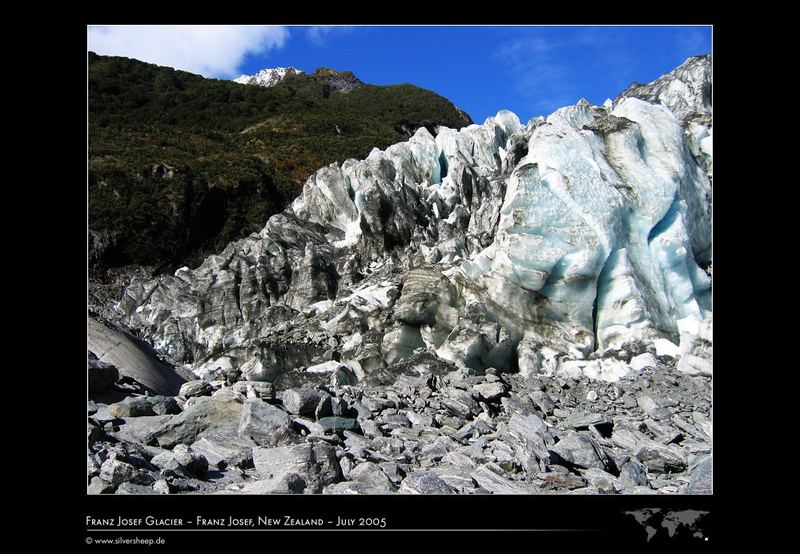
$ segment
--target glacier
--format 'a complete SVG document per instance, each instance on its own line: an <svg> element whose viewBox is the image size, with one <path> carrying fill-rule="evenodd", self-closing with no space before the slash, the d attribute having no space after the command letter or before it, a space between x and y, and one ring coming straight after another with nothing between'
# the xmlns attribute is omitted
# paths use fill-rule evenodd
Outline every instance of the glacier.
<svg viewBox="0 0 800 554"><path fill-rule="evenodd" d="M134 280L106 316L148 341L169 360L204 375L220 363L244 368L249 379L273 381L296 368L323 375L345 366L352 381L426 351L473 374L492 368L525 374L568 375L577 371L592 379L614 382L635 369L603 358L603 353L621 348L643 357L646 344L670 342L679 372L710 375L712 303L712 140L709 57L696 57L649 85L633 85L614 100L597 107L584 100L523 124L508 110L459 130L440 128L435 137L422 127L407 141L371 153L365 158L322 167L307 180L301 194L258 233L233 243L194 269L185 268L153 280Z"/></svg>

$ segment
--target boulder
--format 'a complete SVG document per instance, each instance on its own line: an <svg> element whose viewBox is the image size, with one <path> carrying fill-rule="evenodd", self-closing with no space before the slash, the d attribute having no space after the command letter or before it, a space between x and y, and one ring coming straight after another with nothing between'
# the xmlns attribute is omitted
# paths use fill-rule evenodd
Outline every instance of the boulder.
<svg viewBox="0 0 800 554"><path fill-rule="evenodd" d="M410 473L402 482L398 492L404 494L422 494L424 495L437 494L441 495L446 494L452 494L456 491L443 480L433 472L426 470L417 470Z"/></svg>
<svg viewBox="0 0 800 554"><path fill-rule="evenodd" d="M253 461L260 478L262 490L274 493L302 493L309 494L322 492L323 488L342 479L341 467L335 453L335 448L326 444L302 444L294 446L286 446L270 448L257 447L253 449Z"/></svg>
<svg viewBox="0 0 800 554"><path fill-rule="evenodd" d="M258 398L246 401L242 406L239 424L237 432L240 436L251 439L254 443L260 446L276 446L280 444L292 443L296 435L291 426L291 420L288 414L276 406L267 403Z"/></svg>
<svg viewBox="0 0 800 554"><path fill-rule="evenodd" d="M290 413L301 415L314 415L316 409L320 401L320 394L317 390L308 388L297 388L284 391L282 399L284 408Z"/></svg>

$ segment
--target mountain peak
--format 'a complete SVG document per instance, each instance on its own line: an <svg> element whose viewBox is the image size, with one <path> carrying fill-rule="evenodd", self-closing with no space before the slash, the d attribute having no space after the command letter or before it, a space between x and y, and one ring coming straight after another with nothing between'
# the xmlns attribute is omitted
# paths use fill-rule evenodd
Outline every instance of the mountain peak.
<svg viewBox="0 0 800 554"><path fill-rule="evenodd" d="M287 67L265 68L253 75L242 75L233 81L242 84L251 84L266 87L271 87L276 85L290 75L302 74L304 72L291 66Z"/></svg>

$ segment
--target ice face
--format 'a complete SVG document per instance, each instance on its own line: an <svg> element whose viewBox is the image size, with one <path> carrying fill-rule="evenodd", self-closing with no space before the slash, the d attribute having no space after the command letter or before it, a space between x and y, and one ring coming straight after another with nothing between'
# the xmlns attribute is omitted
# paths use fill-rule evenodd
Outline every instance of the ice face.
<svg viewBox="0 0 800 554"><path fill-rule="evenodd" d="M704 68L692 66L680 76L598 107L584 100L524 125L508 110L459 130L441 128L435 137L422 127L408 141L372 151L367 158L323 167L308 179L301 194L284 213L273 216L260 233L236 242L192 271L186 268L157 281L131 284L116 312L122 321L143 334L175 360L203 360L230 351L232 359L248 359L259 352L262 336L287 327L298 311L319 324L320 332L348 337L373 331L382 335L373 343L385 363L396 362L421 348L476 371L487 364L502 364L516 348L519 369L556 373L559 353L577 358L638 339L667 338L700 360L684 364L688 371L704 372L705 342L682 337L677 321L710 321L712 284L705 268L711 263L711 131L703 84ZM449 283L446 310L434 322L395 321L397 305L409 310L402 283L417 269L434 272ZM622 371L616 365L581 365L600 379L617 379Z"/></svg>

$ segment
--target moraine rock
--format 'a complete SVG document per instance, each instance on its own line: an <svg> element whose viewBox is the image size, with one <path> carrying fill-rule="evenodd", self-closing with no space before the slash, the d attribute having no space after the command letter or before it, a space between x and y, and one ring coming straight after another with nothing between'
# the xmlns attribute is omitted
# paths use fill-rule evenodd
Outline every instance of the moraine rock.
<svg viewBox="0 0 800 554"><path fill-rule="evenodd" d="M177 444L190 444L201 438L205 434L214 432L226 434L237 434L242 409L242 405L236 398L203 396L197 398L197 402L185 408L181 414L174 416L165 424L153 434L159 445L164 448L170 448Z"/></svg>
<svg viewBox="0 0 800 554"><path fill-rule="evenodd" d="M87 494L112 494L116 488L113 485L99 477L100 476L92 477L87 489Z"/></svg>
<svg viewBox="0 0 800 554"><path fill-rule="evenodd" d="M372 462L364 462L354 467L350 472L350 480L361 483L369 487L370 494L385 494L395 492L395 488L389 478L379 465Z"/></svg>
<svg viewBox="0 0 800 554"><path fill-rule="evenodd" d="M590 412L575 412L567 418L567 424L577 430L586 429L590 426L601 427L609 427L613 425L612 421L605 414Z"/></svg>
<svg viewBox="0 0 800 554"><path fill-rule="evenodd" d="M284 391L282 399L284 407L289 413L301 415L313 415L320 401L320 393L313 389L303 388L293 389Z"/></svg>
<svg viewBox="0 0 800 554"><path fill-rule="evenodd" d="M123 495L146 495L161 494L150 486L136 484L127 482L120 485L114 494Z"/></svg>
<svg viewBox="0 0 800 554"><path fill-rule="evenodd" d="M188 398L211 395L214 391L214 387L210 384L201 380L195 380L187 382L181 386L178 395L184 398Z"/></svg>
<svg viewBox="0 0 800 554"><path fill-rule="evenodd" d="M491 463L479 467L471 473L471 477L478 485L482 489L493 494L525 494L530 492L528 489L517 484L503 476L505 472L496 464Z"/></svg>
<svg viewBox="0 0 800 554"><path fill-rule="evenodd" d="M619 478L622 483L628 486L634 487L637 486L645 486L649 485L649 481L647 477L646 470L642 464L637 461L631 460L622 465L620 469Z"/></svg>
<svg viewBox="0 0 800 554"><path fill-rule="evenodd" d="M595 468L604 470L606 466L603 462L598 452L594 442L591 438L582 433L571 431L550 450L567 463L574 466L582 468Z"/></svg>
<svg viewBox="0 0 800 554"><path fill-rule="evenodd" d="M102 362L96 359L90 359L88 363L88 391L91 393L104 391L114 386L120 376L116 367L110 364Z"/></svg>
<svg viewBox="0 0 800 554"><path fill-rule="evenodd" d="M323 430L337 433L341 433L345 431L355 431L360 430L360 428L357 420L353 418L347 418L335 416L321 418L317 423L324 429Z"/></svg>
<svg viewBox="0 0 800 554"><path fill-rule="evenodd" d="M402 482L398 492L404 494L437 494L441 495L455 493L454 489L439 477L430 471L418 470L409 474Z"/></svg>
<svg viewBox="0 0 800 554"><path fill-rule="evenodd" d="M113 485L118 485L134 478L137 472L136 468L132 465L112 458L109 458L102 464L99 477L104 481Z"/></svg>
<svg viewBox="0 0 800 554"><path fill-rule="evenodd" d="M626 488L623 482L607 472L598 468L593 467L583 471L582 476L590 485L598 490L602 494L617 494L623 492Z"/></svg>
<svg viewBox="0 0 800 554"><path fill-rule="evenodd" d="M183 444L175 445L174 450L164 452L153 457L151 463L161 470L162 475L174 476L177 475L188 475L198 477L203 477L206 473L209 467L208 460L201 454L197 452L192 448Z"/></svg>
<svg viewBox="0 0 800 554"><path fill-rule="evenodd" d="M478 384L472 387L472 390L476 392L481 399L488 401L495 401L497 400L506 393L506 386L499 382L494 382L490 383Z"/></svg>
<svg viewBox="0 0 800 554"><path fill-rule="evenodd" d="M237 381L232 387L234 391L250 398L259 398L266 401L275 399L275 392L273 383L253 381Z"/></svg>
<svg viewBox="0 0 800 554"><path fill-rule="evenodd" d="M275 446L294 442L295 434L291 426L291 420L288 414L279 408L265 402L260 399L250 399L243 403L237 433L241 436L251 440L260 446Z"/></svg>
<svg viewBox="0 0 800 554"><path fill-rule="evenodd" d="M514 450L516 459L526 471L536 473L543 464L547 464L550 460L550 450L555 444L552 435L543 420L534 414L523 416L514 413L509 422L506 434L506 441Z"/></svg>
<svg viewBox="0 0 800 554"><path fill-rule="evenodd" d="M108 413L115 417L124 418L156 415L153 409L153 405L148 398L142 397L130 397L121 402L108 406Z"/></svg>
<svg viewBox="0 0 800 554"><path fill-rule="evenodd" d="M162 479L157 481L152 485L152 489L159 494L170 494L170 490L168 482Z"/></svg>
<svg viewBox="0 0 800 554"><path fill-rule="evenodd" d="M689 481L685 489L686 494L713 494L713 458L710 454L709 456L704 456L694 462L689 477Z"/></svg>
<svg viewBox="0 0 800 554"><path fill-rule="evenodd" d="M173 415L181 412L181 406L174 397L156 396L149 398L154 414L159 415Z"/></svg>
<svg viewBox="0 0 800 554"><path fill-rule="evenodd" d="M89 351L97 355L99 361L116 367L121 377L127 377L141 384L158 394L171 395L176 394L181 385L187 380L188 375L165 363L160 359L156 351L150 345L113 323L106 321L102 322L92 317L87 318L87 344Z"/></svg>
<svg viewBox="0 0 800 554"><path fill-rule="evenodd" d="M323 488L342 479L341 469L333 447L325 444L301 445L270 448L257 447L253 449L253 459L255 467L261 478L262 493L299 493L310 494L322 492Z"/></svg>
<svg viewBox="0 0 800 554"><path fill-rule="evenodd" d="M252 467L253 456L252 450L255 445L250 439L231 434L213 433L206 433L202 438L192 444L192 450L196 453L203 456L208 462L210 467L221 470L231 466L242 467Z"/></svg>

